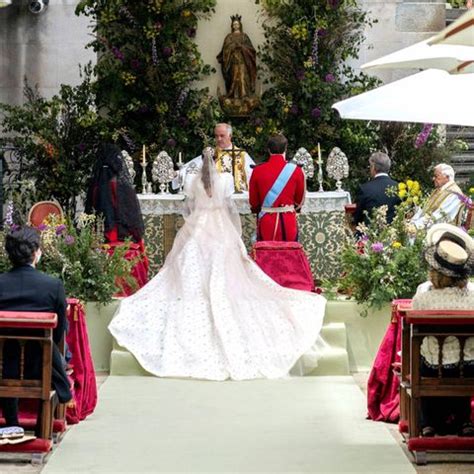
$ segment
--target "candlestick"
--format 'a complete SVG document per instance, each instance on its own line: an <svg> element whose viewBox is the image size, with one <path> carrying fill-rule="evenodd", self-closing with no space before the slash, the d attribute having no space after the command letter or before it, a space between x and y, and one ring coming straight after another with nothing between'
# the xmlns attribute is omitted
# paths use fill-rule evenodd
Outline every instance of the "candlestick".
<svg viewBox="0 0 474 474"><path fill-rule="evenodd" d="M142 166L146 166L146 149L145 145L143 145L142 152Z"/></svg>
<svg viewBox="0 0 474 474"><path fill-rule="evenodd" d="M323 175L322 160L320 147L320 143L318 141L318 178L319 188L318 192L324 192L323 185Z"/></svg>
<svg viewBox="0 0 474 474"><path fill-rule="evenodd" d="M179 152L178 157L178 165L182 165L183 163L182 158L182 154L183 153Z"/></svg>
<svg viewBox="0 0 474 474"><path fill-rule="evenodd" d="M321 165L322 163L321 151L320 147L320 143L318 141L318 164Z"/></svg>

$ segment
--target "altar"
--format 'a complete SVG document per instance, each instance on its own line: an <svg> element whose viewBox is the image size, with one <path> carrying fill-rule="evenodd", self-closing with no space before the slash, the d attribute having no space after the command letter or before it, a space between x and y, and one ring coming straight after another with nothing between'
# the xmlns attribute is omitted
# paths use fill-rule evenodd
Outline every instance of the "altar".
<svg viewBox="0 0 474 474"><path fill-rule="evenodd" d="M343 245L346 231L345 222L345 205L351 203L350 193L343 191L331 191L329 192L308 192L302 211L298 216L299 238L308 256L313 274L316 279L331 278L338 276L340 269L337 257ZM148 256L150 260L150 277L154 276L162 265L166 256L171 248L176 234L183 223L184 194L139 194L138 197L145 224L145 242ZM255 215L251 214L248 199L248 193L233 194L232 198L240 214L242 225L242 236L246 247L250 251L255 233L256 223Z"/></svg>

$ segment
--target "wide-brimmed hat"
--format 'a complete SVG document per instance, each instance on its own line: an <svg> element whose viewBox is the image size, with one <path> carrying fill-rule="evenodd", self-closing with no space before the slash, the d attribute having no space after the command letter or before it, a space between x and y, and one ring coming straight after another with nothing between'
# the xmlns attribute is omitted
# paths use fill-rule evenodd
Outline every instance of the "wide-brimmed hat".
<svg viewBox="0 0 474 474"><path fill-rule="evenodd" d="M424 255L426 260L431 267L445 275L458 278L466 278L472 274L474 266L474 240L462 229L450 224L441 223L432 226L429 230L426 237L426 243L427 247Z"/></svg>

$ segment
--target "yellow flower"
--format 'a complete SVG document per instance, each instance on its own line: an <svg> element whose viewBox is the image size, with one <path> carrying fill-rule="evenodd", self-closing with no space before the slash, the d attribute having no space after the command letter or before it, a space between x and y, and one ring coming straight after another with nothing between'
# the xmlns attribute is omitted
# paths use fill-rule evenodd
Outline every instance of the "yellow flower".
<svg viewBox="0 0 474 474"><path fill-rule="evenodd" d="M402 199L407 195L407 193L406 189L401 189L398 194L399 198Z"/></svg>
<svg viewBox="0 0 474 474"><path fill-rule="evenodd" d="M396 249L401 247L402 245L399 241L395 241L392 243L392 247Z"/></svg>
<svg viewBox="0 0 474 474"><path fill-rule="evenodd" d="M263 128L259 126L258 128L257 126L255 130L257 134L260 134L263 130Z"/></svg>
<svg viewBox="0 0 474 474"><path fill-rule="evenodd" d="M414 183L413 181L409 179L409 181L408 179L406 183L409 190L410 189L412 188Z"/></svg>
<svg viewBox="0 0 474 474"><path fill-rule="evenodd" d="M405 190L406 188L406 184L402 182L401 181L398 185L399 190Z"/></svg>
<svg viewBox="0 0 474 474"><path fill-rule="evenodd" d="M288 113L290 109L288 108L290 107L284 107L284 109L283 109L285 113Z"/></svg>
<svg viewBox="0 0 474 474"><path fill-rule="evenodd" d="M414 196L413 199L413 203L418 204L419 200L419 197L418 196Z"/></svg>
<svg viewBox="0 0 474 474"><path fill-rule="evenodd" d="M183 10L182 12L182 16L185 17L185 18L190 16L191 14L191 12L190 11L186 9L187 10Z"/></svg>

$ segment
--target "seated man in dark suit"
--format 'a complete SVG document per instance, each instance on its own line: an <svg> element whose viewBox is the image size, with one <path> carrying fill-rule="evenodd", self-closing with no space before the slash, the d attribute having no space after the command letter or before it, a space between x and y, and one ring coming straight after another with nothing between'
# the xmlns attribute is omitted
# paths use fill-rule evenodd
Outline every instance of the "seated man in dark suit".
<svg viewBox="0 0 474 474"><path fill-rule="evenodd" d="M71 400L72 396L68 379L64 367L64 360L57 346L65 334L67 325L65 293L63 283L58 279L47 275L34 268L41 256L40 237L36 229L29 227L24 227L17 230L13 230L6 236L5 248L13 267L10 271L0 275L0 310L7 311L15 310L35 312L53 312L57 314L58 323L53 332L52 373L52 381L53 387L56 391L59 402L65 403ZM20 352L18 343L13 339L4 344L3 362L3 378L19 378L19 362ZM39 346L33 342L26 347L25 366L25 378L31 377L36 378L40 374L41 366L41 354ZM1 398L3 412L7 426L18 426L18 399L12 398Z"/></svg>
<svg viewBox="0 0 474 474"><path fill-rule="evenodd" d="M376 152L371 155L369 160L371 180L360 186L356 199L357 207L354 217L354 224L357 225L362 222L368 224L373 209L386 205L388 206L387 215L387 222L391 223L395 214L395 208L400 202L398 195L398 183L392 179L388 175L391 165L391 161L387 154L380 152ZM387 195L387 189L395 187L395 194Z"/></svg>

